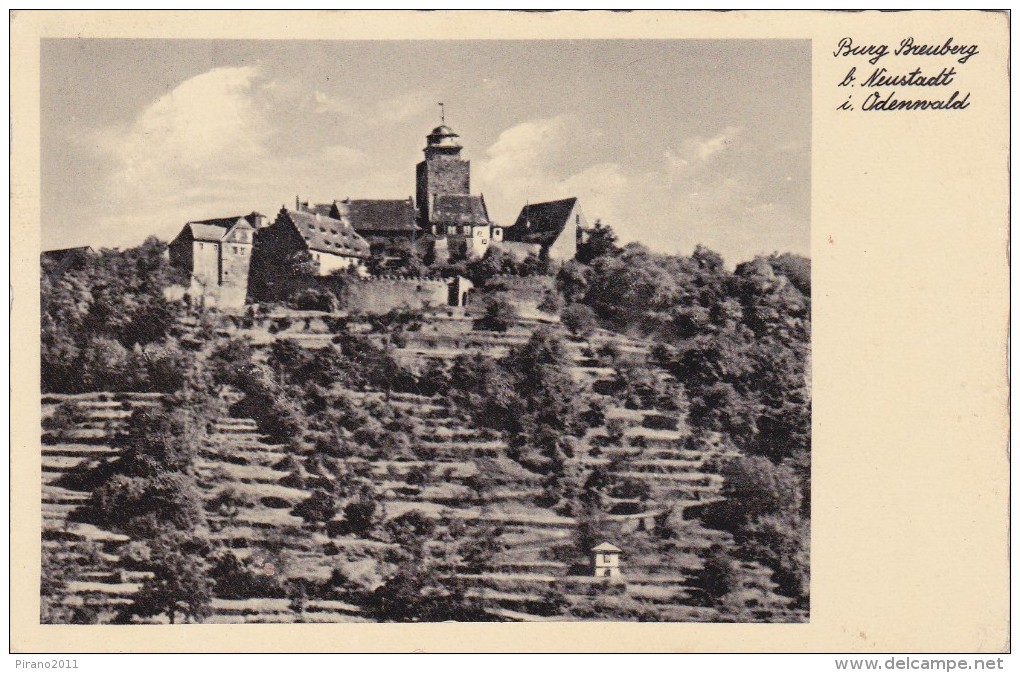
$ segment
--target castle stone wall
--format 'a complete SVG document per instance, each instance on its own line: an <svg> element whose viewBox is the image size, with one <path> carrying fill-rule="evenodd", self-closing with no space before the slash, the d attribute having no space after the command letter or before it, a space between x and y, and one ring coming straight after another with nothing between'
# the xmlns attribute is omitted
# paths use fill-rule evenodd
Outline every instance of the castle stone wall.
<svg viewBox="0 0 1020 673"><path fill-rule="evenodd" d="M351 312L374 313L385 313L395 308L405 307L415 309L446 306L448 302L449 287L445 279L434 278L378 277L352 282L347 286L345 296L347 308Z"/></svg>

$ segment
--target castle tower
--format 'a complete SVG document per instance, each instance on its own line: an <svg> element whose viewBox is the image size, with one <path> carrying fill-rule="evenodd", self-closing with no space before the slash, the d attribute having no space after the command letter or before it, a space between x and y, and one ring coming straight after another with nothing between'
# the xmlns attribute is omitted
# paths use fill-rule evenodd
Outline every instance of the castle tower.
<svg viewBox="0 0 1020 673"><path fill-rule="evenodd" d="M445 124L435 128L427 136L427 144L424 150L425 159L416 166L416 203L419 214L420 226L427 230L432 228L436 197L442 195L470 195L470 162L460 158L462 147L457 140L458 134Z"/></svg>

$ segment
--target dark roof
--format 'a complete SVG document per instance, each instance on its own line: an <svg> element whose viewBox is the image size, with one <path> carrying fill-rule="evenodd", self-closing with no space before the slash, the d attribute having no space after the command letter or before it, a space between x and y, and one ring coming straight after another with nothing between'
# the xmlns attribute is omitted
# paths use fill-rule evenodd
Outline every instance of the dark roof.
<svg viewBox="0 0 1020 673"><path fill-rule="evenodd" d="M483 197L471 195L455 195L441 194L436 196L431 221L446 224L466 224L485 225L490 223Z"/></svg>
<svg viewBox="0 0 1020 673"><path fill-rule="evenodd" d="M525 205L514 224L504 230L504 240L515 242L539 243L545 245L553 243L563 231L577 200L575 196L569 199Z"/></svg>
<svg viewBox="0 0 1020 673"><path fill-rule="evenodd" d="M283 208L278 217L290 222L305 242L310 250L344 256L367 257L369 253L369 244L349 224L337 219L300 211L290 211Z"/></svg>
<svg viewBox="0 0 1020 673"><path fill-rule="evenodd" d="M44 260L59 262L65 259L81 256L90 256L96 253L90 246L81 246L77 247L51 250L42 252L41 256Z"/></svg>
<svg viewBox="0 0 1020 673"><path fill-rule="evenodd" d="M218 224L215 225L206 223L190 223L186 225L186 229L190 229L193 240L200 241L208 241L217 242L221 241L229 230L229 226L222 226ZM230 224L236 224L236 219Z"/></svg>
<svg viewBox="0 0 1020 673"><path fill-rule="evenodd" d="M388 200L370 199L356 200L346 199L342 201L334 201L331 217L338 217L351 225L358 233L368 235L386 232L412 233L418 231L416 211L410 199L400 200Z"/></svg>
<svg viewBox="0 0 1020 673"><path fill-rule="evenodd" d="M243 219L253 226L255 226L257 217L263 217L260 213L255 211L246 215L238 215L230 217L214 218L203 220L193 220L188 222L190 223L211 225L230 229L238 220Z"/></svg>
<svg viewBox="0 0 1020 673"><path fill-rule="evenodd" d="M41 261L45 266L50 274L54 276L60 276L67 270L71 268L80 266L87 260L96 254L95 250L89 246L81 246L77 247L45 251L41 253Z"/></svg>
<svg viewBox="0 0 1020 673"><path fill-rule="evenodd" d="M331 213L333 208L333 204L315 204L308 206L307 204L302 207L302 211L327 217L332 217Z"/></svg>
<svg viewBox="0 0 1020 673"><path fill-rule="evenodd" d="M185 225L184 231L190 229L193 240L217 242L222 240L229 230L235 226L242 219L254 228L257 224L257 218L264 216L254 210L251 214L191 221Z"/></svg>

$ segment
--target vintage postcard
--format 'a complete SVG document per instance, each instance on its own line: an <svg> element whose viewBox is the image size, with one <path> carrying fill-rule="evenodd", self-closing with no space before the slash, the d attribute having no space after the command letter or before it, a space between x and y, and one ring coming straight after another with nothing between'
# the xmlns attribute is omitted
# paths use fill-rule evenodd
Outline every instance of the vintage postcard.
<svg viewBox="0 0 1020 673"><path fill-rule="evenodd" d="M1008 651L1008 15L996 12L28 12L12 13L12 650L20 652L644 651L657 652L999 652Z"/></svg>

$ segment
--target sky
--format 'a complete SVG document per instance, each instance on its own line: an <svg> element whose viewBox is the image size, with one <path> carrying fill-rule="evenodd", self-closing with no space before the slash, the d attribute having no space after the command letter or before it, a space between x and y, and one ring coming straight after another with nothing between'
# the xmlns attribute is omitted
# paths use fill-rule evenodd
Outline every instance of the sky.
<svg viewBox="0 0 1020 673"><path fill-rule="evenodd" d="M438 101L445 104L447 124L457 132L472 169L471 192L484 194L492 220L511 225L524 204L577 196L587 219L611 224L623 242L638 241L660 252L688 254L700 243L720 253L731 264L774 252L810 253L810 42L781 40L305 41L46 39L41 51L42 193L42 249L74 246L127 247L154 235L170 241L187 221L258 212L271 216L300 199L324 203L343 198L406 198L414 195L414 165L421 160L426 134L440 123Z"/></svg>

